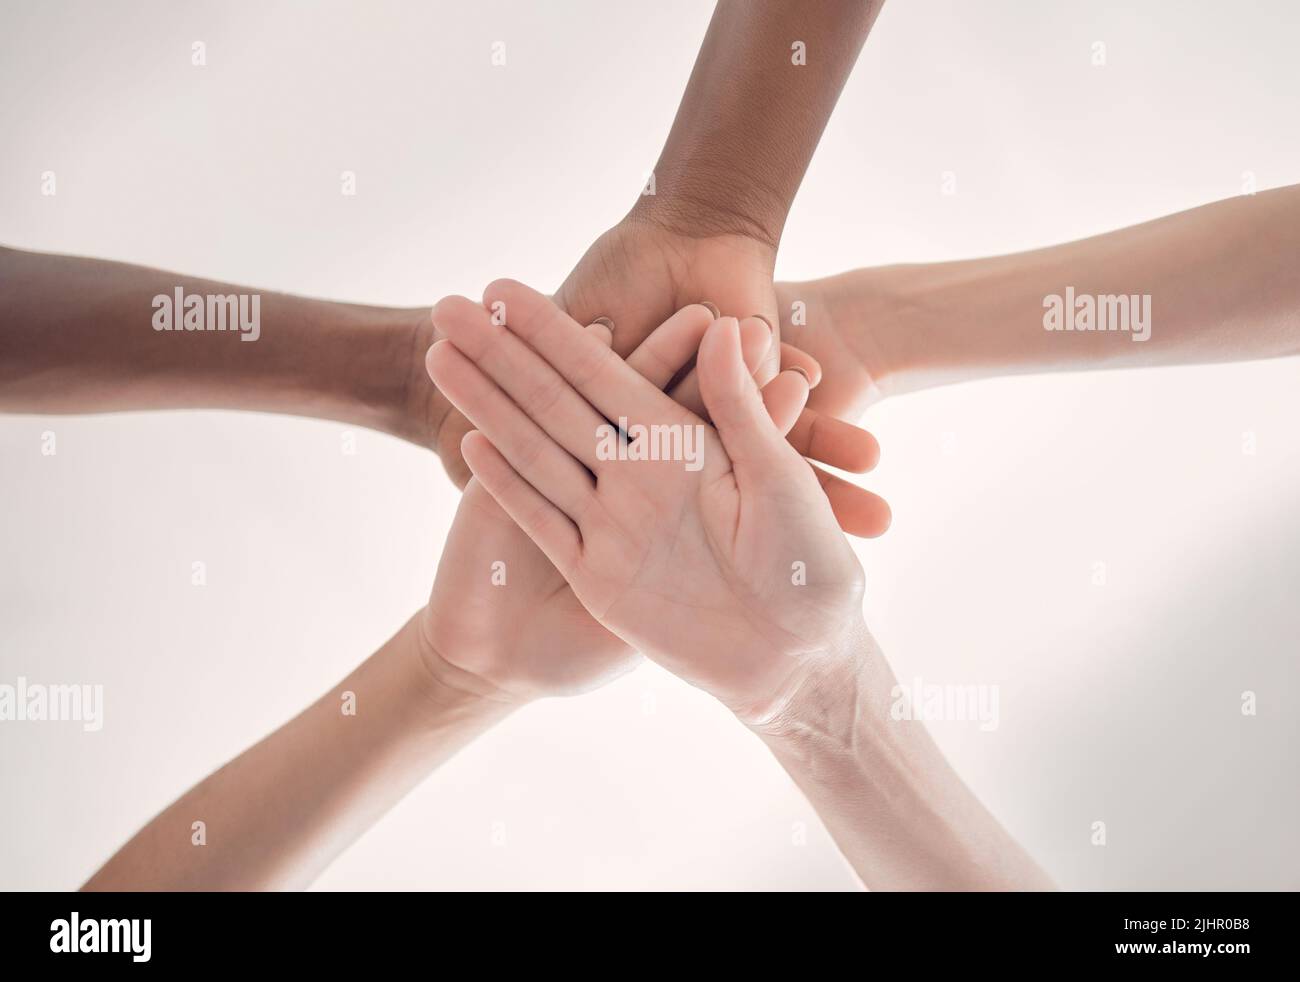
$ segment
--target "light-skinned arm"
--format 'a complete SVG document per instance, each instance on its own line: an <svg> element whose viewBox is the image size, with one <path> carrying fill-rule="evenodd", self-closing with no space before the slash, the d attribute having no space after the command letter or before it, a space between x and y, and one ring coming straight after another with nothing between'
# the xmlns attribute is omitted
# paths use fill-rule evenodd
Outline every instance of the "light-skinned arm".
<svg viewBox="0 0 1300 982"><path fill-rule="evenodd" d="M768 717L748 722L807 797L861 881L870 889L971 891L1055 889L1051 880L968 788L941 753L921 720L894 718L896 680L875 640L859 617L832 644L824 661L812 666Z"/></svg>
<svg viewBox="0 0 1300 982"><path fill-rule="evenodd" d="M850 420L874 399L949 383L1016 374L1228 362L1300 354L1300 185L1220 201L1079 241L1015 254L975 260L861 269L815 281L779 284L785 340L812 354L823 366L822 383L809 400L822 412ZM1065 298L1070 287L1078 304L1108 296L1149 297L1149 337L1140 341L1129 309L1129 330L1079 331L1044 329L1051 297ZM799 299L806 304L807 325L791 325L792 304Z"/></svg>
<svg viewBox="0 0 1300 982"><path fill-rule="evenodd" d="M93 875L82 889L99 891L194 890L288 890L305 888L356 838L445 760L518 706L443 662L435 672L419 618L412 619L351 675L298 716L211 775L154 818Z"/></svg>

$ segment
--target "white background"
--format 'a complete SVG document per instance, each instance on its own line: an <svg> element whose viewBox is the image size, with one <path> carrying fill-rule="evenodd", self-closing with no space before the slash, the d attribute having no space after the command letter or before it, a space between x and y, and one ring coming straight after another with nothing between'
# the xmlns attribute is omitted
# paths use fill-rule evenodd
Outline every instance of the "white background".
<svg viewBox="0 0 1300 982"><path fill-rule="evenodd" d="M867 483L894 504L895 528L858 549L868 573L867 618L901 678L1000 685L1000 728L938 723L934 732L962 775L1063 886L1079 888L1298 888L1300 604L1300 388L1294 361L988 382L900 398L868 413L885 457ZM0 242L126 260L272 289L372 303L424 305L506 274L553 289L595 236L625 212L657 157L710 15L710 2L406 2L382 3L4 3L0 15ZM340 454L340 425L253 414L162 413L81 418L13 416L0 419L0 679L104 684L107 720L97 735L70 723L0 723L0 888L74 888L158 809L341 679L424 601L457 496L430 453L366 432L354 457ZM1300 181L1295 45L1300 19L1294 2L894 2L886 6L826 133L790 218L777 273L803 279L861 265L971 257L1061 242L1239 193L1248 170L1262 189ZM318 883L323 888L851 888L855 883L806 804L763 747L706 697L649 665L598 694L530 706L453 760L347 852ZM190 586L192 561L207 562L208 587ZM357 196L339 194L341 170L357 172ZM1241 716L1242 691L1258 693L1258 717ZM57 172L58 196L39 194L44 170ZM40 456L45 429L57 432L58 456ZM507 66L490 65L492 42L507 42ZM194 40L207 43L207 67L189 63ZM1092 822L1106 822L1108 845L1090 845ZM1107 44L1107 66L1092 67L1093 41ZM956 173L957 194L940 194L942 172ZM1106 563L1107 585L1093 586L1094 562Z"/></svg>

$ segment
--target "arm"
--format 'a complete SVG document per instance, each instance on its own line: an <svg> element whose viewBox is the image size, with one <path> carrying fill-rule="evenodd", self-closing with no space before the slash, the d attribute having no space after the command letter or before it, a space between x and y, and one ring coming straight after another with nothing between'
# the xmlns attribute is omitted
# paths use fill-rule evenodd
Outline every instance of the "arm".
<svg viewBox="0 0 1300 982"><path fill-rule="evenodd" d="M817 3L791 3L784 0L719 0L672 127L654 172L657 193L640 197L633 212L691 237L730 234L754 239L776 250L789 210L830 115L884 0L823 0ZM725 310L743 317L754 312Z"/></svg>
<svg viewBox="0 0 1300 982"><path fill-rule="evenodd" d="M426 311L362 306L272 293L124 263L0 248L0 412L75 413L178 408L242 409L327 418L377 429L427 447L436 447L440 423L448 407L428 386L419 359L433 337ZM248 314L257 313L256 330L196 331L154 329L155 296L173 301L178 286L185 296L249 296Z"/></svg>
<svg viewBox="0 0 1300 982"><path fill-rule="evenodd" d="M555 294L559 306L584 325L603 315L614 321L614 348L625 356L659 323L688 303L711 302L724 314L742 318L758 314L775 327L779 322L772 280L776 251L789 209L839 93L882 4L873 0L827 0L813 4L766 0L720 0L653 176L653 189L645 188L626 218L598 238ZM775 353L759 382L765 382L777 370ZM795 42L804 45L804 64L795 64Z"/></svg>
<svg viewBox="0 0 1300 982"><path fill-rule="evenodd" d="M231 890L304 888L355 839L443 761L512 711L517 703L499 698L475 678L444 663L434 672L418 620L412 619L364 664L297 717L204 780L146 825L83 886L87 890ZM203 821L206 844L194 844L193 823ZM355 715L344 714L344 693L354 693Z"/></svg>
<svg viewBox="0 0 1300 982"><path fill-rule="evenodd" d="M809 799L848 861L868 888L886 890L1053 890L1052 882L960 780L918 720L895 720L890 713L895 677L861 621L832 647L832 656L798 687L772 719L749 724Z"/></svg>
<svg viewBox="0 0 1300 982"><path fill-rule="evenodd" d="M858 270L811 283L780 285L785 317L794 299L807 298L808 326L786 328L786 339L808 350L824 366L824 383L813 401L826 413L851 415L870 399L872 380L884 395L993 376L1051 371L1209 363L1277 357L1300 353L1300 185L1222 201L1076 242L1007 256L955 262ZM1150 337L1138 342L1136 332L1050 331L1044 327L1046 297L1064 297L1068 286L1077 296L1133 295L1150 297Z"/></svg>

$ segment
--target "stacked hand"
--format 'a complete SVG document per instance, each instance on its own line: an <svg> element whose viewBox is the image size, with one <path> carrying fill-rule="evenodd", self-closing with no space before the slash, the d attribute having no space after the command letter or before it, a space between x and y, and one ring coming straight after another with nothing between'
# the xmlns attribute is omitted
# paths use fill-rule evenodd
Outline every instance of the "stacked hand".
<svg viewBox="0 0 1300 982"><path fill-rule="evenodd" d="M582 327L542 294L505 279L489 285L481 304L455 296L436 305L433 318L443 338L428 350L431 379L475 427L460 443L471 479L423 622L426 659L433 676L490 696L516 700L589 688L626 669L639 650L685 680L711 693L764 739L813 801L868 884L915 887L1047 886L1048 881L948 772L928 736L890 724L887 703L893 677L861 621L863 574L820 483L785 435L803 411L810 388L803 372L783 370L760 389L754 375L772 341L763 319L722 317L697 304L671 316L624 359L609 347L605 326ZM664 392L695 354L695 372ZM950 794L936 794L935 775L945 775ZM697 396L709 419L685 406ZM488 587L489 566L505 579ZM906 835L911 850L894 848Z"/></svg>
<svg viewBox="0 0 1300 982"><path fill-rule="evenodd" d="M521 285L504 280L489 287L482 304L451 297L435 307L434 320L444 338L429 351L428 366L435 383L477 428L461 444L473 475L445 555L472 597L440 578L427 617L430 647L446 660L471 650L479 663L458 665L511 692L569 691L602 681L627 665L638 647L748 716L769 711L771 699L797 679L802 660L830 644L860 605L861 574L814 475L783 435L799 416L809 391L800 372L783 371L760 392L750 375L771 341L763 320L717 319L703 306L686 307L647 338L624 362L593 330L585 331L544 297ZM692 471L683 460L601 460L598 436L610 420L702 433L701 467ZM694 356L698 345L698 391L685 378L670 394L678 398L701 396L719 430L661 391ZM501 622L526 624L537 645L507 634L500 649L468 635L498 635ZM494 591L481 588L494 558L514 588ZM528 551L524 535L483 497L486 490L545 554ZM506 326L494 325L489 308L506 311Z"/></svg>
<svg viewBox="0 0 1300 982"><path fill-rule="evenodd" d="M824 652L861 610L862 574L812 473L783 435L807 399L807 379L797 372L783 372L767 385L765 405L742 352L741 324L730 316L715 321L703 307L688 308L670 319L625 361L529 287L502 280L486 289L485 304L503 303L507 325L495 326L482 305L455 297L438 304L433 317L447 338L430 349L428 364L435 383L478 429L460 444L474 477L548 557L587 612L617 636L718 697L747 719L771 714L776 696L793 690L807 659ZM597 438L609 421L702 433L701 468L691 471L681 459L600 459ZM659 390L690 356L702 333L698 364L699 389L717 430ZM454 645L438 645L438 627L460 613L450 604L444 615L432 614L434 650L456 650ZM572 595L559 591L560 603L572 619ZM602 637L611 657L621 655L614 640ZM531 562L524 576L546 574ZM589 662L580 648L578 666Z"/></svg>
<svg viewBox="0 0 1300 982"><path fill-rule="evenodd" d="M580 325L603 319L611 325L613 351L626 357L665 319L688 304L704 302L723 315L760 318L779 340L780 310L772 277L774 249L754 237L733 234L696 237L673 230L635 212L596 241L555 294L554 302ZM789 428L790 443L805 456L843 471L861 473L873 468L880 448L870 434L840 419L847 415L804 408ZM879 536L889 525L889 509L881 499L815 465L814 470L842 527L854 535ZM453 480L462 487L470 472L460 451L460 441L473 426L439 389L416 389L430 404L416 411L435 422L436 434L431 440ZM802 372L814 388L822 381L822 365L802 348L773 342L753 369L756 380L762 386L781 369ZM699 403L697 386L692 382L676 396L685 406L707 418L706 408ZM445 333L435 317L435 337Z"/></svg>

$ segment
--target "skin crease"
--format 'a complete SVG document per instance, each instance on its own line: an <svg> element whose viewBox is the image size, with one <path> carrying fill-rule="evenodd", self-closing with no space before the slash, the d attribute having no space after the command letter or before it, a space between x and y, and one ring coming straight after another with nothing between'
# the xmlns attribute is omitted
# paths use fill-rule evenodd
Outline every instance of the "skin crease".
<svg viewBox="0 0 1300 982"><path fill-rule="evenodd" d="M448 337L431 348L427 361L434 380L478 428L464 439L463 452L479 483L541 548L594 619L675 673L715 695L760 736L805 791L863 881L871 887L911 889L1048 889L1052 883L952 773L923 728L893 722L887 710L893 675L861 622L862 573L816 480L774 423L743 359L739 323L725 316L709 325L697 358L702 395L717 428L707 427L703 468L690 472L680 460L600 460L592 448L595 421L621 417L647 424L706 425L697 417L641 380L604 346L590 339L574 342L574 323L545 297L516 282L498 281L487 288L485 302L502 301L508 312L504 328L491 323L483 307L460 297L441 300L434 316ZM807 391L798 375L785 373L800 400ZM797 583L790 571L803 563Z"/></svg>

